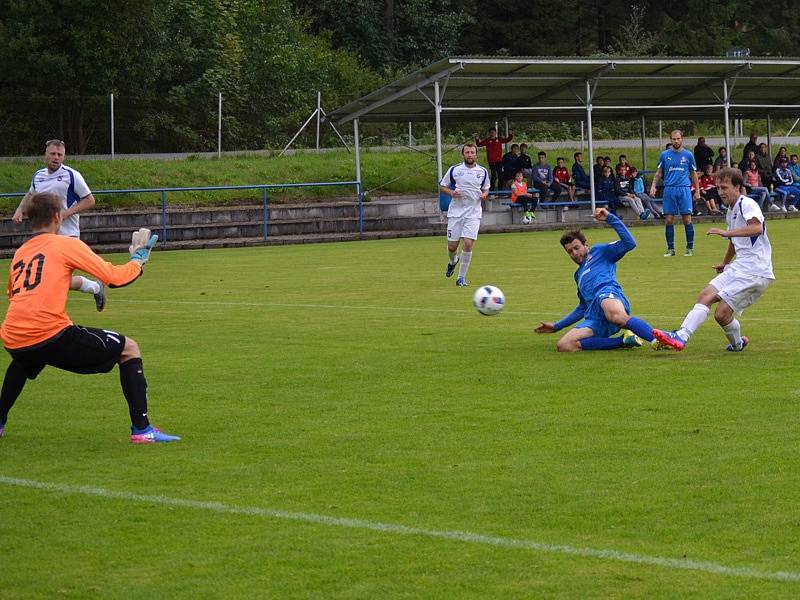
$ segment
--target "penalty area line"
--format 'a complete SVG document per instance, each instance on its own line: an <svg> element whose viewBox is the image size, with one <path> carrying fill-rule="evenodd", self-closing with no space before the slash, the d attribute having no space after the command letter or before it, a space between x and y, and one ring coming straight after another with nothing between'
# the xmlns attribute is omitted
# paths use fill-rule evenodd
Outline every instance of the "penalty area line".
<svg viewBox="0 0 800 600"><path fill-rule="evenodd" d="M748 567L734 567L712 562L674 558L604 549L545 543L529 540L487 535L467 531L431 529L352 518L235 505L212 501L202 501L158 495L146 495L97 487L71 485L0 476L0 484L10 486L63 494L73 494L133 502L185 508L210 512L277 519L351 529L372 531L387 534L422 537L473 544L627 563L671 569L696 571L714 575L784 582L800 582L800 572L788 571L765 571Z"/></svg>

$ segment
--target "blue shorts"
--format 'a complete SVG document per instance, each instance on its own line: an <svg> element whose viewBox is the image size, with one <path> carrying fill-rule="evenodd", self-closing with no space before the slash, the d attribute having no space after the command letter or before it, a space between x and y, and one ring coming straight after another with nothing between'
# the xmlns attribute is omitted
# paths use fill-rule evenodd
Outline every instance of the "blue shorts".
<svg viewBox="0 0 800 600"><path fill-rule="evenodd" d="M691 215L693 212L693 201L690 187L665 186L663 194L663 213L673 215Z"/></svg>
<svg viewBox="0 0 800 600"><path fill-rule="evenodd" d="M588 307L583 319L575 328L590 328L595 336L605 338L611 337L620 331L619 327L607 321L602 309L601 304L602 300L609 298L619 299L622 302L627 313L630 314L630 303L619 288L610 287L608 288L603 288L596 296Z"/></svg>

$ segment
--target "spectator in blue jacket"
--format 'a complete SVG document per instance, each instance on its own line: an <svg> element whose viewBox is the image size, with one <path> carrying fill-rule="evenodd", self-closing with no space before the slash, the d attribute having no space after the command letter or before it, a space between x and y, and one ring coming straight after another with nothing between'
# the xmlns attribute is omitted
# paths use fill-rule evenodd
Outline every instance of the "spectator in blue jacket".
<svg viewBox="0 0 800 600"><path fill-rule="evenodd" d="M511 185L520 166L520 148L518 144L515 143L511 145L510 151L503 155L502 160L502 185L503 189L510 189Z"/></svg>
<svg viewBox="0 0 800 600"><path fill-rule="evenodd" d="M574 152L574 162L571 168L572 177L577 188L590 189L590 179L584 169L582 162L582 152Z"/></svg>
<svg viewBox="0 0 800 600"><path fill-rule="evenodd" d="M596 199L607 203L608 209L611 213L616 215L617 207L617 200L615 180L612 174L611 166L605 166L602 168L601 177L595 182L597 191Z"/></svg>

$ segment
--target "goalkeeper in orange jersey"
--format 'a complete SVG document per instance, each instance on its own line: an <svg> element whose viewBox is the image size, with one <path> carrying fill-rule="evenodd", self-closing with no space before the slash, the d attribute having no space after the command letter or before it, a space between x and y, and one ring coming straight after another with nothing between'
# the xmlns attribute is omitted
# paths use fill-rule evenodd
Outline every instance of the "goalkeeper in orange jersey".
<svg viewBox="0 0 800 600"><path fill-rule="evenodd" d="M30 198L26 210L34 235L17 250L12 260L8 283L9 308L0 330L0 337L12 358L5 375L0 394L0 438L4 433L8 414L29 379L34 380L47 365L79 374L107 373L119 364L121 387L129 407L132 443L176 442L180 437L165 434L150 424L147 414L147 386L139 347L133 339L110 330L85 327L73 323L65 311L73 270L82 270L96 277L111 287L121 287L130 284L142 275L142 270L157 239L144 229L135 233L132 240L130 261L124 265L114 265L104 260L79 239L57 235L62 219L62 201L52 193L37 193Z"/></svg>

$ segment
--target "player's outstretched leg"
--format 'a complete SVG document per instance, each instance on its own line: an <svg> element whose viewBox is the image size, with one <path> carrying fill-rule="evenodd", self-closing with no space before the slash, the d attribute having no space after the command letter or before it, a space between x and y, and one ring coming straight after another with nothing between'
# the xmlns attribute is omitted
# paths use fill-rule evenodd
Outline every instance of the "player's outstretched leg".
<svg viewBox="0 0 800 600"><path fill-rule="evenodd" d="M166 434L150 424L147 414L147 383L143 371L143 364L138 346L132 338L126 338L124 350L120 358L119 368L120 372L120 381L124 395L128 404L131 421L131 431L130 442L136 444L143 444L179 441L180 437Z"/></svg>
<svg viewBox="0 0 800 600"><path fill-rule="evenodd" d="M684 350L685 342L674 332L661 330L657 329L653 329L653 336L661 345L661 347L668 347L678 351ZM660 347L656 346L657 350Z"/></svg>
<svg viewBox="0 0 800 600"><path fill-rule="evenodd" d="M94 296L95 301L98 312L102 311L105 307L106 303L106 299L104 287L102 283L82 276L78 276L74 275L71 280L70 289L79 291L84 293L88 293Z"/></svg>
<svg viewBox="0 0 800 600"><path fill-rule="evenodd" d="M8 416L10 410L21 393L27 381L27 373L21 363L12 359L7 369L0 393L0 437L3 437L4 431Z"/></svg>

